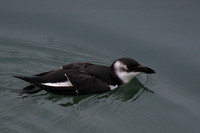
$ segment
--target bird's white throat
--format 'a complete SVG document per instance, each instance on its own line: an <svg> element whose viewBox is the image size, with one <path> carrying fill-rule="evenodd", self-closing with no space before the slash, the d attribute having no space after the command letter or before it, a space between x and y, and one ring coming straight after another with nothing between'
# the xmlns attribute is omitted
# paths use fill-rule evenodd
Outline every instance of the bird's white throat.
<svg viewBox="0 0 200 133"><path fill-rule="evenodd" d="M125 71L129 69L127 67L123 62L119 61L116 61L114 64L114 71L115 73L118 77L123 83L127 83L136 76L140 74L142 73L140 72L132 72L134 71L131 72Z"/></svg>

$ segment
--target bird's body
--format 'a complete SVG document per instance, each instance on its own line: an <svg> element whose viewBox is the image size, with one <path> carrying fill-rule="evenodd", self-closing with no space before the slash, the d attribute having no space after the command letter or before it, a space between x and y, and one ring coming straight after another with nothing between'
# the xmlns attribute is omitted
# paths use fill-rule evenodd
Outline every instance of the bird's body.
<svg viewBox="0 0 200 133"><path fill-rule="evenodd" d="M32 77L18 76L14 76L16 77L31 83L32 85L37 86L42 89L52 93L59 94L67 95L84 94L99 93L104 92L115 89L116 88L122 84L129 82L132 78L139 74L143 72L148 73L154 73L154 72L151 68L141 66L139 63L134 60L130 58L123 58L116 60L110 67L106 66L93 64L89 63L75 63L66 65L61 67L62 68L57 70L41 73L36 75ZM133 70L138 70L136 71Z"/></svg>

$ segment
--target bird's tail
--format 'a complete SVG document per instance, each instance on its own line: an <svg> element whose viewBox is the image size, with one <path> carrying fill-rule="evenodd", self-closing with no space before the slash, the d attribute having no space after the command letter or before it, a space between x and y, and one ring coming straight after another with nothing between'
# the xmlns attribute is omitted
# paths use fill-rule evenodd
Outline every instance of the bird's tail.
<svg viewBox="0 0 200 133"><path fill-rule="evenodd" d="M12 76L14 77L28 82L33 82L33 78L32 77L20 76Z"/></svg>
<svg viewBox="0 0 200 133"><path fill-rule="evenodd" d="M31 94L36 93L42 90L43 89L37 88L36 88L34 84L30 84L32 85L29 85L23 88L21 92L19 93L23 94L27 93L25 94ZM13 76L13 77L26 81L31 83L33 80L33 78L32 77L20 76Z"/></svg>

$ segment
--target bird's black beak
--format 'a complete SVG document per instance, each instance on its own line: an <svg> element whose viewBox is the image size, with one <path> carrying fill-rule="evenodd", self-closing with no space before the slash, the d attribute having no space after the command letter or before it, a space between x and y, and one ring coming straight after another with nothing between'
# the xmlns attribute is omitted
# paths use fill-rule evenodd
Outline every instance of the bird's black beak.
<svg viewBox="0 0 200 133"><path fill-rule="evenodd" d="M137 72L143 72L148 74L152 74L156 72L152 69L148 67L142 66L136 66L138 67L134 68L134 71Z"/></svg>

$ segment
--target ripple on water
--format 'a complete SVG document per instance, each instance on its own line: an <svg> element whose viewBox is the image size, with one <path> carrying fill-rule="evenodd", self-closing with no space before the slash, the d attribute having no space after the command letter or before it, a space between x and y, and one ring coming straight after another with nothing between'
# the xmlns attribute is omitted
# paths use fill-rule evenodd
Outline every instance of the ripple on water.
<svg viewBox="0 0 200 133"><path fill-rule="evenodd" d="M127 86L120 89L128 89L130 90L126 92L127 91L117 90L120 92L110 92L103 94L98 95L80 96L76 96L71 98L77 98L79 102L77 102L74 104L65 106L68 110L72 109L74 111L72 111L67 115L69 116L62 117L62 112L61 115L56 121L56 125L63 125L63 121L65 121L68 130L74 131L78 130L82 130L83 132L87 132L95 128L98 130L102 129L104 127L108 128L113 126L113 128L116 123L116 119L117 120L121 121L117 118L122 117L126 117L124 118L130 120L129 115L130 114L136 112L141 111L145 105L145 101L141 103L141 102L137 102L137 100L133 102L131 97L127 98L126 96L128 92L133 98L135 94L142 93L142 88L137 88L140 91L137 93L133 92L129 89L136 89L136 88L128 88ZM141 97L137 99L140 99L142 96L142 101L145 96L146 95L140 95ZM80 125L79 126L74 129L75 124L76 125ZM60 104L60 100L56 102ZM66 100L69 98L62 98ZM125 125L122 125L122 129ZM147 93L149 92L143 92L145 93L143 94ZM53 99L52 97L51 100ZM63 99L62 102L64 101Z"/></svg>
<svg viewBox="0 0 200 133"><path fill-rule="evenodd" d="M4 123L5 131L8 129L20 132L27 132L31 131L38 132L47 132L49 131L54 132L62 130L63 131L79 132L80 131L84 132L99 131L114 131L119 132L128 125L124 124L135 118L132 114L136 114L139 112L143 112L146 104L145 102L149 100L149 96L154 94L146 90L152 86L151 78L141 78L140 81L147 82L142 85L139 80L134 79L130 84L120 87L116 90L106 93L94 95L78 96L60 96L47 93L43 91L33 95L19 96L13 89L19 89L24 86L25 83L10 77L10 76L18 74L26 75L30 75L44 71L55 69L62 65L73 62L87 62L85 61L101 64L110 65L113 61L122 56L118 52L113 52L112 48L105 45L101 46L93 45L85 47L84 46L86 42L79 43L66 40L55 40L50 43L48 41L39 42L30 40L3 38L3 44L0 49L2 50L6 49L4 52L0 53L2 62L0 65L2 68L1 75L5 80L0 79L0 83L4 84L3 87L0 91L6 93L4 96L4 109L0 109L1 114L1 119L6 121ZM116 124L122 125L116 128ZM9 98L9 101L5 100Z"/></svg>

